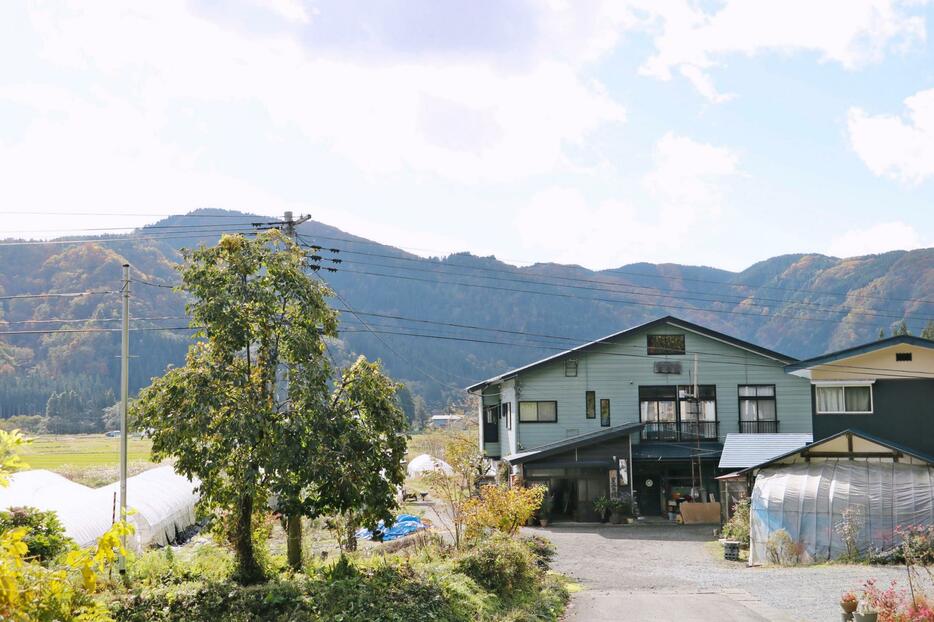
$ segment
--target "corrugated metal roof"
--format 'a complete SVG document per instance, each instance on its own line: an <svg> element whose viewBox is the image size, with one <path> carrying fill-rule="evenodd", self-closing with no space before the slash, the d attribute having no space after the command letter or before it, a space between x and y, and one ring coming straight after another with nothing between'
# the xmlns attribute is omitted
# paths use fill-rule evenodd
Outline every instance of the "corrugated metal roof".
<svg viewBox="0 0 934 622"><path fill-rule="evenodd" d="M640 422L610 427L560 440L532 449L505 456L503 460L515 464L542 458L575 448L589 445L623 435L628 435L641 429L645 425Z"/></svg>
<svg viewBox="0 0 934 622"><path fill-rule="evenodd" d="M726 438L723 448L718 468L723 469L743 469L760 464L787 453L803 447L814 440L811 433L750 434L738 433L729 433Z"/></svg>

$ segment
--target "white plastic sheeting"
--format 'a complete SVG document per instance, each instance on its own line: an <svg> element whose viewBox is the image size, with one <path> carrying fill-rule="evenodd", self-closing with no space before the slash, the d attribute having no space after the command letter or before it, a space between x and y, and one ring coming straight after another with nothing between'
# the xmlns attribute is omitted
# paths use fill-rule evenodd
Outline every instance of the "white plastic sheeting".
<svg viewBox="0 0 934 622"><path fill-rule="evenodd" d="M111 527L114 513L114 493L119 494L119 482L95 489L75 483L57 474L42 470L33 470L13 474L8 488L0 488L0 508L27 506L56 511L68 535L83 547L95 544L98 538ZM127 505L133 513L127 518L137 529L128 545L137 550L150 545L164 545L174 540L177 533L195 523L195 504L199 498L194 489L197 483L175 473L172 467L163 465L127 479Z"/></svg>
<svg viewBox="0 0 934 622"><path fill-rule="evenodd" d="M426 472L437 471L441 471L448 475L453 474L453 469L449 464L442 460L435 458L428 454L421 454L408 463L407 469L408 477L416 477L421 475Z"/></svg>
<svg viewBox="0 0 934 622"><path fill-rule="evenodd" d="M863 525L856 542L861 554L871 549L888 550L899 542L895 532L897 527L934 524L934 468L928 466L865 460L833 459L764 468L758 473L751 498L749 565L768 563L766 548L769 536L783 528L798 545L801 562L806 563L837 558L846 553L846 548L835 526L841 523L843 510L852 505L861 508Z"/></svg>

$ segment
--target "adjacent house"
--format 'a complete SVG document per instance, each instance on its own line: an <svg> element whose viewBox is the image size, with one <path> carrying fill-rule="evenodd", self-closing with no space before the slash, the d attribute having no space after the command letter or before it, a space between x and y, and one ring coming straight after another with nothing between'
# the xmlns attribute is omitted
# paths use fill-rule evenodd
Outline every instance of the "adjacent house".
<svg viewBox="0 0 934 622"><path fill-rule="evenodd" d="M555 500L554 512L569 518L593 519L592 500L614 492L630 492L642 515L658 515L677 510L681 501L717 499L719 492L713 479L727 434L811 433L811 388L809 379L785 373L785 366L798 362L793 358L679 318L667 316L514 369L467 388L480 398L480 443L486 456L507 461L518 478L547 484Z"/></svg>
<svg viewBox="0 0 934 622"><path fill-rule="evenodd" d="M928 455L934 455L934 341L902 334L790 364L786 369L789 374L806 379L811 385L811 405L813 435L815 442L846 430L856 430L906 446Z"/></svg>

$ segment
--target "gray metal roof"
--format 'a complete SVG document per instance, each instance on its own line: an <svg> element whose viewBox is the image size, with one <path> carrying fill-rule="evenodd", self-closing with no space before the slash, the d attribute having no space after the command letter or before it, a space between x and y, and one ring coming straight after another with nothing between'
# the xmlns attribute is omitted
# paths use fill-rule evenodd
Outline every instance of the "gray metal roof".
<svg viewBox="0 0 934 622"><path fill-rule="evenodd" d="M554 442L532 449L505 456L502 459L514 465L532 460L539 459L576 448L589 445L636 432L642 428L644 424L640 422L599 429L600 430L571 437Z"/></svg>
<svg viewBox="0 0 934 622"><path fill-rule="evenodd" d="M811 433L771 433L757 434L731 433L726 436L718 468L723 469L743 469L760 464L803 447L812 442L813 438Z"/></svg>

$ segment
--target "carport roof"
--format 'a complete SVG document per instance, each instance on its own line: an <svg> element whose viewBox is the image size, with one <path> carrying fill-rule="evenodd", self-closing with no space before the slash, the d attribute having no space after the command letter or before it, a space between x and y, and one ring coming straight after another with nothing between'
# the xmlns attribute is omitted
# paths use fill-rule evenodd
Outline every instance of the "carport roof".
<svg viewBox="0 0 934 622"><path fill-rule="evenodd" d="M742 433L730 433L726 437L718 468L723 469L742 469L757 465L793 450L799 449L812 442L813 438L811 433L752 434Z"/></svg>
<svg viewBox="0 0 934 622"><path fill-rule="evenodd" d="M736 474L745 474L778 463L784 463L792 457L808 460L815 459L848 457L852 459L859 458L865 459L898 458L908 457L913 460L934 466L934 457L898 443L881 438L855 429L847 429L802 447L797 448L758 464L740 470ZM848 447L842 451L838 447L844 439ZM854 444L854 438L864 442Z"/></svg>
<svg viewBox="0 0 934 622"><path fill-rule="evenodd" d="M575 436L538 447L534 449L505 456L502 459L512 464L518 464L540 459L577 448L612 439L620 436L629 435L641 429L644 424L640 423L630 423L604 429L598 431Z"/></svg>

